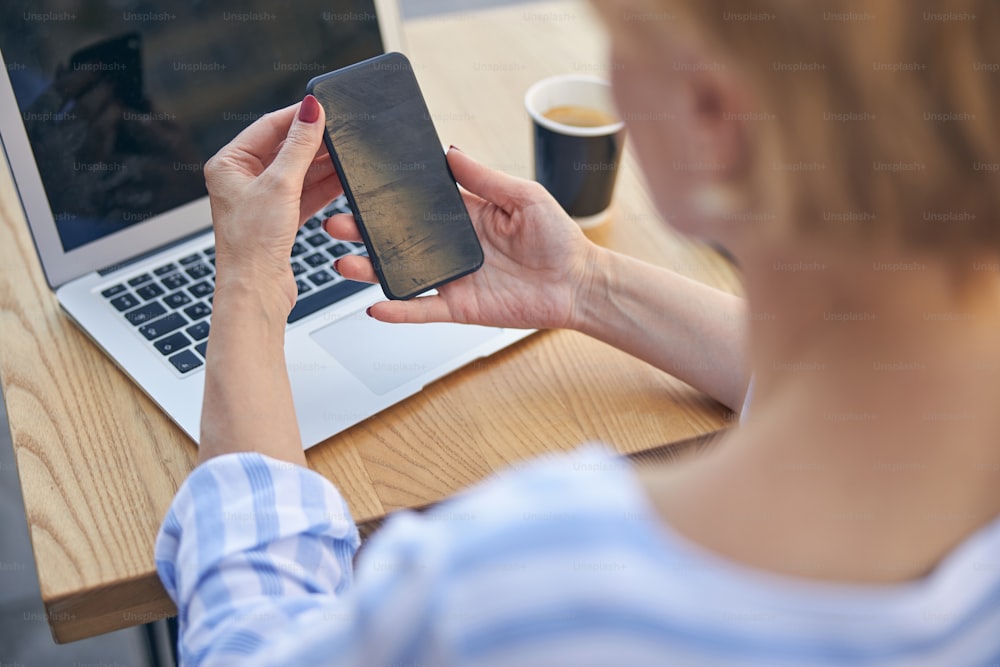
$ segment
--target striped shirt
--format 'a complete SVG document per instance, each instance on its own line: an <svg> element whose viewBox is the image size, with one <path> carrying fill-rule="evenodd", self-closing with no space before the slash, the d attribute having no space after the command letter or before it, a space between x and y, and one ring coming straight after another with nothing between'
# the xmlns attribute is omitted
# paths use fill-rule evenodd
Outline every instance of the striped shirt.
<svg viewBox="0 0 1000 667"><path fill-rule="evenodd" d="M525 465L495 477L425 513L398 512L366 545L353 571L352 560L360 540L343 498L325 478L307 469L249 453L220 456L198 467L180 488L157 538L156 561L161 580L179 608L180 656L183 665L362 665L366 666L701 665L1000 665L1000 518L967 539L926 578L907 584L875 586L837 585L769 574L711 554L674 532L659 519L628 463L602 448L593 446Z"/></svg>

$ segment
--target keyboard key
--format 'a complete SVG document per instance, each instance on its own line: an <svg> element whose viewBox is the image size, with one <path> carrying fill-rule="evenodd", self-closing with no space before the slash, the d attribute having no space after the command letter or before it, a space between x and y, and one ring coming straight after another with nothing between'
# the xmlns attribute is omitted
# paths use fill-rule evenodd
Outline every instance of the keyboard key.
<svg viewBox="0 0 1000 667"><path fill-rule="evenodd" d="M169 306L174 309L191 303L192 299L188 295L183 292L176 292L164 297L163 301Z"/></svg>
<svg viewBox="0 0 1000 667"><path fill-rule="evenodd" d="M194 265L187 269L187 274L191 276L192 279L198 280L206 277L212 275L213 271L208 265L201 263Z"/></svg>
<svg viewBox="0 0 1000 667"><path fill-rule="evenodd" d="M207 358L207 341L199 344L195 346L195 350L204 358Z"/></svg>
<svg viewBox="0 0 1000 667"><path fill-rule="evenodd" d="M107 288L100 293L106 298L110 298L121 293L125 291L126 289L125 285L120 284Z"/></svg>
<svg viewBox="0 0 1000 667"><path fill-rule="evenodd" d="M292 323L324 308L331 304L346 298L371 286L371 284L345 280L330 286L306 297L298 299L295 306L288 317L287 322Z"/></svg>
<svg viewBox="0 0 1000 667"><path fill-rule="evenodd" d="M209 321L201 321L188 328L186 331L189 336L196 341L203 340L208 337L210 330L210 326Z"/></svg>
<svg viewBox="0 0 1000 667"><path fill-rule="evenodd" d="M297 241L292 245L291 256L294 257L300 255L309 249L301 243Z"/></svg>
<svg viewBox="0 0 1000 667"><path fill-rule="evenodd" d="M110 303L120 312L133 308L140 304L137 298L130 294L126 293L116 298L112 299Z"/></svg>
<svg viewBox="0 0 1000 667"><path fill-rule="evenodd" d="M164 355L169 355L179 351L189 346L191 342L183 333L178 332L154 342L154 347Z"/></svg>
<svg viewBox="0 0 1000 667"><path fill-rule="evenodd" d="M143 324L167 312L165 308L158 302L151 302L142 307L131 311L125 314L126 319L135 326Z"/></svg>
<svg viewBox="0 0 1000 667"><path fill-rule="evenodd" d="M306 283L300 279L296 281L298 293L300 295L311 290L311 287Z"/></svg>
<svg viewBox="0 0 1000 667"><path fill-rule="evenodd" d="M329 217L337 213L351 213L346 197L339 197L326 207L323 211L324 216Z"/></svg>
<svg viewBox="0 0 1000 667"><path fill-rule="evenodd" d="M127 283L133 287L136 287L152 280L152 276L148 273L144 273L129 280Z"/></svg>
<svg viewBox="0 0 1000 667"><path fill-rule="evenodd" d="M184 309L185 314L193 321L201 319L210 315L212 311L210 307L203 303L196 303L193 305Z"/></svg>
<svg viewBox="0 0 1000 667"><path fill-rule="evenodd" d="M214 287L209 283L205 281L201 281L188 288L190 293L197 298L203 298L214 293Z"/></svg>
<svg viewBox="0 0 1000 667"><path fill-rule="evenodd" d="M189 283L187 278L177 272L161 279L162 284L169 290L175 290Z"/></svg>
<svg viewBox="0 0 1000 667"><path fill-rule="evenodd" d="M201 260L201 256L198 254L193 254L182 258L179 260L180 264L186 266L197 263Z"/></svg>
<svg viewBox="0 0 1000 667"><path fill-rule="evenodd" d="M312 267L316 267L328 264L329 260L326 256L320 253L315 253L304 258L304 261Z"/></svg>
<svg viewBox="0 0 1000 667"><path fill-rule="evenodd" d="M304 225L307 230L314 230L318 229L321 225L321 220L316 217L312 217Z"/></svg>
<svg viewBox="0 0 1000 667"><path fill-rule="evenodd" d="M204 253L206 256L213 257L215 256L215 246L211 246L205 250Z"/></svg>
<svg viewBox="0 0 1000 667"><path fill-rule="evenodd" d="M191 350L184 350L184 351L168 359L180 373L187 373L203 365L203 361L196 356Z"/></svg>
<svg viewBox="0 0 1000 667"><path fill-rule="evenodd" d="M291 268L293 272L293 275L297 276L306 271L307 269L300 263L296 261L291 263Z"/></svg>
<svg viewBox="0 0 1000 667"><path fill-rule="evenodd" d="M309 276L310 281L317 286L321 286L334 280L336 276L334 276L324 269L322 269Z"/></svg>
<svg viewBox="0 0 1000 667"><path fill-rule="evenodd" d="M187 320L180 314L173 312L158 320L140 327L139 332L150 341L172 332L182 327L187 324Z"/></svg>
<svg viewBox="0 0 1000 667"><path fill-rule="evenodd" d="M350 242L350 245L357 249L363 248L365 247L363 243L357 242Z"/></svg>
<svg viewBox="0 0 1000 667"><path fill-rule="evenodd" d="M173 263L169 263L154 270L154 274L159 277L163 276L172 272L176 269L176 265Z"/></svg>
<svg viewBox="0 0 1000 667"><path fill-rule="evenodd" d="M310 245L314 247L319 247L328 243L332 240L328 235L317 233L306 238L306 242Z"/></svg>
<svg viewBox="0 0 1000 667"><path fill-rule="evenodd" d="M329 253L336 259L348 254L352 251L347 246L342 243L338 243L327 250L328 254Z"/></svg>
<svg viewBox="0 0 1000 667"><path fill-rule="evenodd" d="M163 289L157 283L148 283L137 289L136 294L146 301L148 301L165 293Z"/></svg>

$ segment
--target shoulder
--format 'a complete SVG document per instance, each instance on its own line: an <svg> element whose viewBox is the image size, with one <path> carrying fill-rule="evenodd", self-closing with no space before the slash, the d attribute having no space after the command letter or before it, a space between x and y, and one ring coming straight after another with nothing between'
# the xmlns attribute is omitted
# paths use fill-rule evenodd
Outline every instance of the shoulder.
<svg viewBox="0 0 1000 667"><path fill-rule="evenodd" d="M548 456L516 464L454 497L422 513L402 512L390 518L368 545L374 550L385 547L433 543L437 545L448 544L454 550L450 557L457 557L477 544L515 531L521 534L512 537L515 544L523 543L525 537L538 533L534 526L547 530L583 524L594 527L619 519L635 505L635 490L629 462L605 446L593 444L584 446L569 453Z"/></svg>
<svg viewBox="0 0 1000 667"><path fill-rule="evenodd" d="M403 584L437 592L438 599L448 596L440 591L489 589L525 600L532 598L523 589L562 583L569 589L582 584L578 579L594 580L594 571L619 575L611 578L622 584L624 571L636 574L662 561L663 545L653 527L657 521L640 491L628 460L601 446L589 445L567 454L547 457L513 467L424 513L402 512L388 520L382 530L372 537L358 558L357 575L359 585L379 587Z"/></svg>
<svg viewBox="0 0 1000 667"><path fill-rule="evenodd" d="M444 653L463 656L473 663L506 655L509 664L539 664L535 650L567 651L565 642L572 638L579 664L606 663L622 657L622 643L611 649L606 641L594 644L596 635L648 642L662 649L662 601L671 596L677 573L655 527L657 521L645 504L628 460L603 447L587 446L566 455L548 457L512 468L421 514L409 512L394 516L363 550L358 560L357 583L365 625L399 629L421 618L410 634L432 664L449 662Z"/></svg>

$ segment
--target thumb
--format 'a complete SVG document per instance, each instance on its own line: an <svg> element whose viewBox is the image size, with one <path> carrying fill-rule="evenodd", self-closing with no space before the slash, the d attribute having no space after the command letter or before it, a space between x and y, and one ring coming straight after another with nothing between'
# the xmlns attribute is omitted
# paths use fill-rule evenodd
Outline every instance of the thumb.
<svg viewBox="0 0 1000 667"><path fill-rule="evenodd" d="M325 118L325 111L313 95L307 95L300 104L296 114L290 126L286 137L278 153L266 170L283 179L291 179L298 183L303 182L307 172L316 157L319 148L322 143Z"/></svg>
<svg viewBox="0 0 1000 667"><path fill-rule="evenodd" d="M515 205L532 198L534 182L518 178L497 170L492 169L476 161L457 148L451 147L447 154L448 164L457 182L470 192L508 211Z"/></svg>

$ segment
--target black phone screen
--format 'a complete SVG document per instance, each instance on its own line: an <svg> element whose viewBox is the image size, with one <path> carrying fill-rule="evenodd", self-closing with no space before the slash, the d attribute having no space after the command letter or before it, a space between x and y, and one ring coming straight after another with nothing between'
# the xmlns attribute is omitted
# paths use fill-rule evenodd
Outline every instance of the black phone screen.
<svg viewBox="0 0 1000 667"><path fill-rule="evenodd" d="M326 143L339 173L385 295L393 299L409 298L480 268L483 254L462 197L450 172L442 146L408 60L399 53L389 53L313 79L308 89L326 109Z"/></svg>

